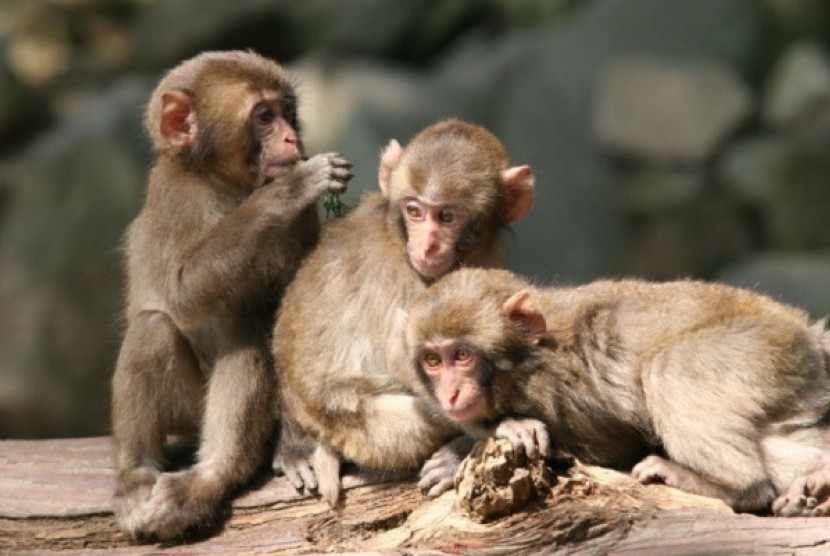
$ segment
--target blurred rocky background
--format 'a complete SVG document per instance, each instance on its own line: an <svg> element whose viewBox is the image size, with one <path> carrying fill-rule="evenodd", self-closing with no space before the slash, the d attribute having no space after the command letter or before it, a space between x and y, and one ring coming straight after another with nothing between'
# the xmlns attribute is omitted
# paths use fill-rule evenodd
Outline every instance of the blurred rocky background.
<svg viewBox="0 0 830 556"><path fill-rule="evenodd" d="M439 117L458 116L486 125L504 140L517 163L531 163L537 176L538 204L509 240L512 267L544 283L568 283L624 274L654 279L689 277L722 280L751 287L807 308L817 318L830 312L830 4L823 0L236 0L0 0L0 438L107 434L110 378L119 343L122 278L118 250L121 233L139 207L150 156L140 121L144 101L163 70L204 49L252 48L289 64L300 84L309 151L339 150L356 164L356 177L345 200L353 205L362 189L374 187L378 152L392 136L403 141Z"/></svg>

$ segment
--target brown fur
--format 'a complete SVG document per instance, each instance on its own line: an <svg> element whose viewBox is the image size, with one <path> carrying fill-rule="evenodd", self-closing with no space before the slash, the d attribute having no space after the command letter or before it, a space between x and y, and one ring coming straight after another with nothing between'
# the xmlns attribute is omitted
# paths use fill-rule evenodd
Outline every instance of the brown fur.
<svg viewBox="0 0 830 556"><path fill-rule="evenodd" d="M412 309L408 334L410 355L428 392L434 392L435 384L419 370L418 354L433 343L451 340L473 347L483 360L479 384L484 384L489 412L461 425L472 434L489 434L500 421L518 416L535 418L547 425L553 445L589 463L628 468L650 453L633 471L644 483L657 480L701 494L720 497L739 510L763 510L798 477L824 468L830 455L830 437L827 426L830 392L826 345L829 334L820 326L811 326L804 312L751 292L722 285L688 281L657 284L631 280L598 282L574 288L540 289L505 271L464 270L437 282ZM505 303L519 292L529 293L526 309L510 313ZM541 315L542 329L527 325Z"/></svg>
<svg viewBox="0 0 830 556"><path fill-rule="evenodd" d="M435 203L452 203L466 208L471 218L457 243L455 266L499 266L503 261L498 233L511 219L504 215L518 202L510 198L503 175L509 163L502 144L484 129L452 119L432 126L417 135L403 151L394 140L383 154L378 176L382 193L369 193L349 215L327 227L316 250L308 257L288 289L278 317L274 335L274 348L286 416L323 447L317 454L342 456L368 467L387 469L417 467L455 434L456 430L426 403L414 396L402 378L408 367L397 342L386 343L402 334L401 313L430 283L412 268L407 253L407 235L397 201L408 196L428 198ZM292 468L305 465L298 456L310 453L283 442L278 459L299 488L304 485ZM322 495L334 504L339 494L338 466L329 465L326 475L315 468ZM525 166L521 178L510 184L522 190L513 195L527 204L514 212L523 217L532 199L532 177Z"/></svg>
<svg viewBox="0 0 830 556"><path fill-rule="evenodd" d="M318 239L319 223L314 202L326 189L341 191L348 176L347 163L335 155L319 155L306 162L297 162L303 148L296 131L294 92L284 71L275 63L250 52L209 52L196 57L171 70L160 82L148 105L146 124L159 156L149 176L144 206L127 231L124 244L128 282L126 314L127 328L113 379L112 423L119 480L114 501L116 521L135 538L176 538L191 527L209 525L227 494L250 478L264 458L273 427L273 370L268 341L274 313L281 294L300 261ZM199 441L197 462L191 469L168 474L164 451L168 434L183 434ZM256 124L253 113L271 102L279 116L273 123Z"/></svg>

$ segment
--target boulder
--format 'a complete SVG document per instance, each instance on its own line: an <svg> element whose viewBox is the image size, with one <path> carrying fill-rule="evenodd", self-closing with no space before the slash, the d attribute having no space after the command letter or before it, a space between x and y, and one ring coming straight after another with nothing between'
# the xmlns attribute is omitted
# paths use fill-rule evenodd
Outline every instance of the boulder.
<svg viewBox="0 0 830 556"><path fill-rule="evenodd" d="M799 42L789 48L784 54L769 77L762 113L764 121L773 126L790 127L796 125L816 125L817 121L823 124L826 130L830 124L830 61L826 52L813 42Z"/></svg>
<svg viewBox="0 0 830 556"><path fill-rule="evenodd" d="M594 133L598 141L607 149L652 162L675 162L691 164L700 163L710 158L725 139L747 120L753 109L752 96L735 74L722 64L699 61L692 62L663 58L636 56L612 60L603 68L598 80L596 110L593 120Z"/></svg>
<svg viewBox="0 0 830 556"><path fill-rule="evenodd" d="M36 141L22 156L19 172L12 176L10 196L0 237L0 307L0 373L15 389L8 395L13 404L0 404L13 414L0 418L0 435L40 436L85 433L106 433L109 427L109 375L114 364L120 333L119 318L123 288L118 247L124 228L137 211L150 158L140 123L143 105L149 93L149 84L141 80L128 80L95 98L76 116Z"/></svg>

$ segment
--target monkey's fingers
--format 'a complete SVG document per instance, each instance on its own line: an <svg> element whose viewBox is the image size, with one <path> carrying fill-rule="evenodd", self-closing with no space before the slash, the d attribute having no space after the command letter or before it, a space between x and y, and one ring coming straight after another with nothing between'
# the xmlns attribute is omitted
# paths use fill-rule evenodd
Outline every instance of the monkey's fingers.
<svg viewBox="0 0 830 556"><path fill-rule="evenodd" d="M666 483L666 463L664 459L655 455L649 455L634 466L631 472L632 477L636 479L643 484Z"/></svg>
<svg viewBox="0 0 830 556"><path fill-rule="evenodd" d="M309 492L317 489L317 483L315 474L310 464L307 460L303 459L290 465L283 465L283 472L286 478L298 492L303 492L306 488Z"/></svg>
<svg viewBox="0 0 830 556"><path fill-rule="evenodd" d="M517 449L523 449L527 456L532 458L537 457L540 453L544 455L549 455L550 449L550 441L546 426L541 421L534 419L514 419L506 419L499 424L495 431L495 436L507 438Z"/></svg>
<svg viewBox="0 0 830 556"><path fill-rule="evenodd" d="M330 153L330 163L334 166L344 169L349 170L353 167L353 164L346 159L339 153Z"/></svg>
<svg viewBox="0 0 830 556"><path fill-rule="evenodd" d="M774 501L771 508L774 515L782 517L803 517L822 516L830 514L830 469L825 467L815 472L796 478L789 487L786 494L781 496Z"/></svg>
<svg viewBox="0 0 830 556"><path fill-rule="evenodd" d="M328 162L331 167L330 178L343 182L344 184L350 180L353 176L352 169L353 165L341 155L338 153L328 153Z"/></svg>
<svg viewBox="0 0 830 556"><path fill-rule="evenodd" d="M434 498L454 487L454 474L442 474L438 475L425 477L419 481L418 486L427 498Z"/></svg>
<svg viewBox="0 0 830 556"><path fill-rule="evenodd" d="M454 476L459 462L452 458L447 458L439 451L429 460L425 463L420 472L418 486L421 491L429 498L433 498L448 490L454 486Z"/></svg>

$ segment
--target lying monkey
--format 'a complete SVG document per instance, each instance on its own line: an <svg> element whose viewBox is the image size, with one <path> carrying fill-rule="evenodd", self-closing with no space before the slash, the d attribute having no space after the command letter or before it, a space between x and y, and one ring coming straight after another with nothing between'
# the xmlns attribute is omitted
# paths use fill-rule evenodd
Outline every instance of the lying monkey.
<svg viewBox="0 0 830 556"><path fill-rule="evenodd" d="M532 451L549 452L551 444L587 463L633 469L633 475L643 483L661 482L693 493L720 498L737 511L771 510L781 516L810 516L830 513L830 335L821 323L811 325L804 312L755 293L722 285L688 281L653 283L632 280L595 282L581 287L541 289L505 270L462 269L441 279L422 295L410 311L406 342L420 380L443 411L473 437L504 436Z"/></svg>

